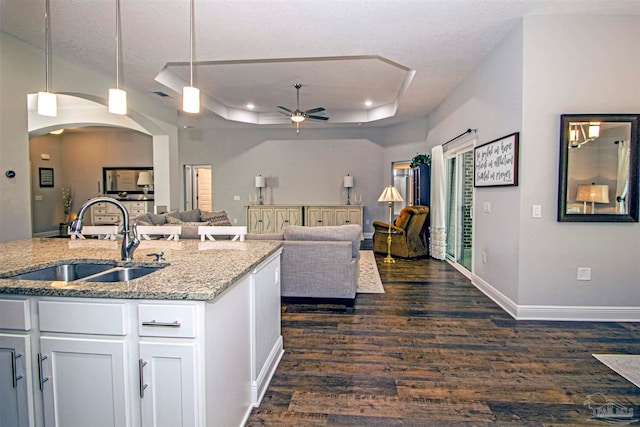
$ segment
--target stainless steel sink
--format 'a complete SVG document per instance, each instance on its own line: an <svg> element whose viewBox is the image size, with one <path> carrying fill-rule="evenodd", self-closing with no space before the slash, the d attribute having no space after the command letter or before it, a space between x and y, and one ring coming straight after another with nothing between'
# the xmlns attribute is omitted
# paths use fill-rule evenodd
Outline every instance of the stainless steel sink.
<svg viewBox="0 0 640 427"><path fill-rule="evenodd" d="M46 267L29 272L11 276L7 276L7 278L18 280L62 281L73 281L97 274L114 268L114 264L80 263L72 263L70 264L64 264L56 266Z"/></svg>
<svg viewBox="0 0 640 427"><path fill-rule="evenodd" d="M87 282L113 282L128 281L147 275L165 267L163 266L159 266L155 267L117 267L95 275L86 278L81 281Z"/></svg>

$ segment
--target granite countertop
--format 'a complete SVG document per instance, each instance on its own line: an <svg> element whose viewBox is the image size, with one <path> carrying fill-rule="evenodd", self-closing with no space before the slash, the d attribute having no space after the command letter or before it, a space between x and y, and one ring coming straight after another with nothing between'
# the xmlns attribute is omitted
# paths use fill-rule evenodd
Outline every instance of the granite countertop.
<svg viewBox="0 0 640 427"><path fill-rule="evenodd" d="M166 267L145 276L126 282L73 282L20 280L0 278L0 294L102 298L184 300L213 300L235 282L281 248L283 242L271 241L248 241L242 242L185 240L175 241L157 240L143 241L135 251L133 263L119 262L121 241L99 240L94 239L80 240L53 238L34 238L0 243L0 277L33 270L35 266L52 266L75 260L98 260L105 263L113 262L124 266L132 264L150 266L166 265ZM165 261L155 262L147 254L163 251Z"/></svg>

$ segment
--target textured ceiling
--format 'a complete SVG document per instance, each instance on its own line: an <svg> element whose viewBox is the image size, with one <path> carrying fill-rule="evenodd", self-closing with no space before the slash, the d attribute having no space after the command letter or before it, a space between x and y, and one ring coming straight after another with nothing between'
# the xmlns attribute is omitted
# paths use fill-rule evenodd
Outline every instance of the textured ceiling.
<svg viewBox="0 0 640 427"><path fill-rule="evenodd" d="M201 114L209 122L222 126L231 119L252 123L288 123L277 111L277 106L295 107L295 83L301 83L300 101L301 109L323 106L331 120L319 126L361 123L377 126L402 122L426 115L450 93L517 23L522 16L536 14L640 14L640 0L245 0L195 0L195 84L205 96L205 106L216 114ZM180 108L180 87L188 82L189 40L189 0L121 0L121 86L147 92L162 91L171 96L159 101ZM50 0L52 53L108 76L115 75L115 0ZM0 0L0 30L39 47L44 46L44 0ZM249 101L257 106L252 113L245 108ZM364 107L364 100L372 100L373 107ZM56 88L54 68L52 90Z"/></svg>

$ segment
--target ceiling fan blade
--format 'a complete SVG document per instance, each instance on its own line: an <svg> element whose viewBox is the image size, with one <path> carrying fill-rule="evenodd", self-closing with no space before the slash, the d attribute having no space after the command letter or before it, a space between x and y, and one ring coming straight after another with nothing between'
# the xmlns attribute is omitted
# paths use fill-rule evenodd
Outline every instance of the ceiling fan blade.
<svg viewBox="0 0 640 427"><path fill-rule="evenodd" d="M289 113L291 113L293 112L289 109L285 107L281 106L277 106L277 108L279 108Z"/></svg>
<svg viewBox="0 0 640 427"><path fill-rule="evenodd" d="M305 111L304 113L307 114L312 114L320 112L325 111L325 108L321 107L317 107L317 108L310 109Z"/></svg>
<svg viewBox="0 0 640 427"><path fill-rule="evenodd" d="M329 117L324 116L310 115L306 115L307 118L315 120L322 120L324 121L329 120Z"/></svg>

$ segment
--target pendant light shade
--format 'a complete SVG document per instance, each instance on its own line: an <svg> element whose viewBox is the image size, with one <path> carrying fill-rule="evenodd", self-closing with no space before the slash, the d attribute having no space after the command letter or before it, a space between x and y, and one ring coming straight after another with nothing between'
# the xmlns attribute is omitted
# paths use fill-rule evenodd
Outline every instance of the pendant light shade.
<svg viewBox="0 0 640 427"><path fill-rule="evenodd" d="M49 92L50 82L50 66L51 62L50 55L51 42L50 27L50 23L49 0L45 0L45 75L46 87L44 92L38 92L37 104L38 114L44 116L54 117L57 116L57 97L55 93Z"/></svg>
<svg viewBox="0 0 640 427"><path fill-rule="evenodd" d="M200 113L200 92L198 88L191 86L185 86L183 89L183 111L190 113Z"/></svg>
<svg viewBox="0 0 640 427"><path fill-rule="evenodd" d="M108 109L110 113L123 115L127 113L127 95L126 91L119 89L115 89L113 88L109 90Z"/></svg>
<svg viewBox="0 0 640 427"><path fill-rule="evenodd" d="M193 68L194 46L194 31L193 27L194 15L194 0L190 0L190 85L183 88L183 111L190 113L200 113L200 90L193 86Z"/></svg>
<svg viewBox="0 0 640 427"><path fill-rule="evenodd" d="M37 110L39 115L53 117L57 116L57 98L56 94L46 91L44 92L38 92L37 105Z"/></svg>
<svg viewBox="0 0 640 427"><path fill-rule="evenodd" d="M127 113L127 96L125 91L119 88L120 61L120 0L116 0L116 35L115 39L116 43L116 88L109 89L108 104L108 109L110 113L123 115Z"/></svg>

